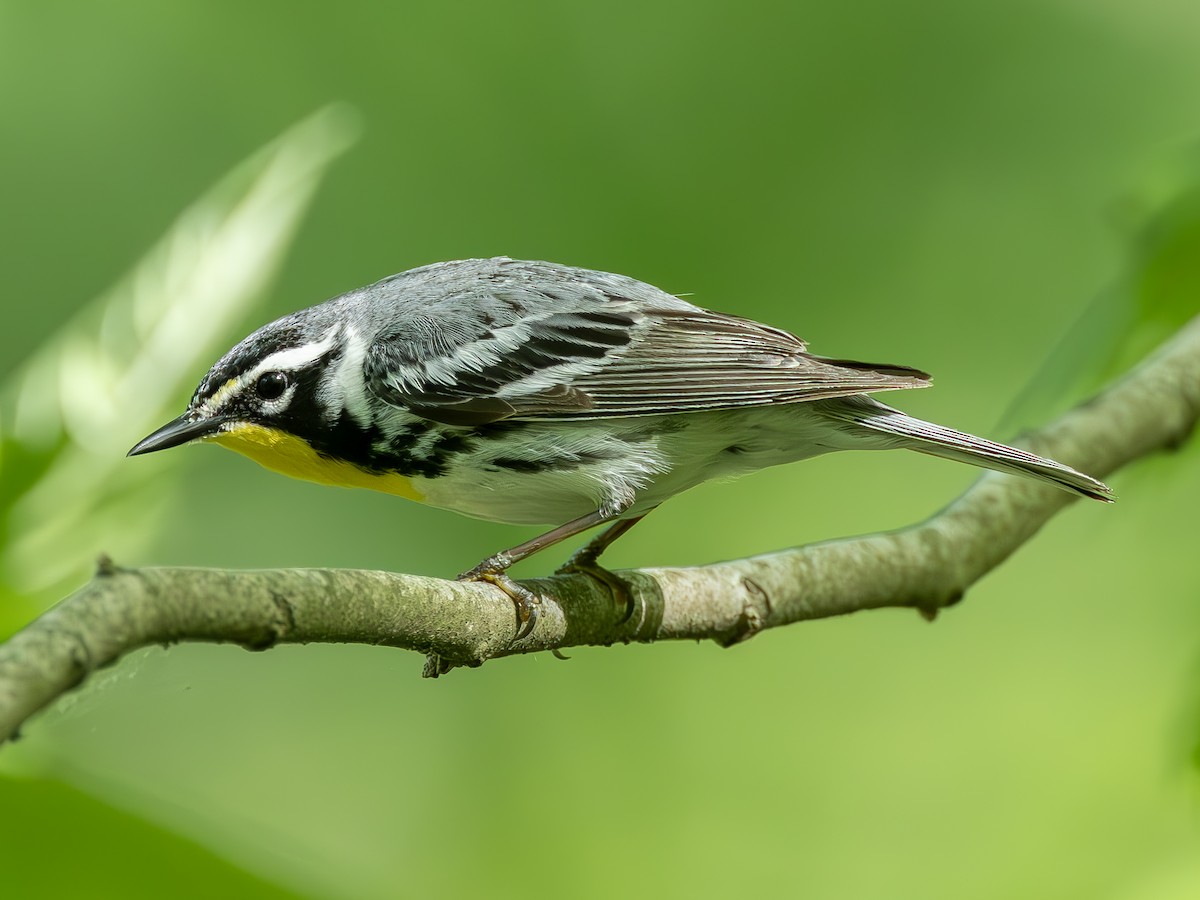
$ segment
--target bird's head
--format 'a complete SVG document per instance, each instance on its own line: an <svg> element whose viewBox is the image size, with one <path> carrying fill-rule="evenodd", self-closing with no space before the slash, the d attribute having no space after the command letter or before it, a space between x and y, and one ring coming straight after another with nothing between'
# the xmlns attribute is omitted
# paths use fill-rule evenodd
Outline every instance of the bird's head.
<svg viewBox="0 0 1200 900"><path fill-rule="evenodd" d="M192 441L211 440L248 453L246 444L277 443L287 437L307 439L339 416L345 405L345 390L337 377L346 348L342 330L334 324L317 321L307 311L282 318L254 332L223 356L202 380L183 414L142 439L128 453L132 456L172 448Z"/></svg>

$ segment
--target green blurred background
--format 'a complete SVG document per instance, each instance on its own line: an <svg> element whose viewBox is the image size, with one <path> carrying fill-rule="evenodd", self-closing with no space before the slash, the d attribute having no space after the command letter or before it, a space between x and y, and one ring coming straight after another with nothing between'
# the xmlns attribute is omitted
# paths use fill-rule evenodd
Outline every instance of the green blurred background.
<svg viewBox="0 0 1200 900"><path fill-rule="evenodd" d="M870 0L852 4L629 0L589 3L28 2L0 2L0 241L6 249L0 380L13 380L70 315L122 284L185 210L246 158L328 102L343 102L341 138L359 141L329 168L273 282L233 312L211 356L265 320L411 266L457 257L503 254L622 271L715 308L789 327L822 353L912 364L936 373L938 388L897 400L912 413L1001 438L1067 407L1122 350L1125 333L1194 313L1200 217L1188 148L1200 132L1200 6L1168 0ZM1120 503L1076 505L933 626L899 611L780 629L727 652L709 644L576 650L568 663L535 655L423 682L417 655L364 647L287 647L263 654L201 644L145 651L96 676L0 752L0 874L8 897L302 896L343 898L785 894L814 898L1192 898L1200 895L1192 757L1197 715L1196 454L1151 460L1113 479ZM386 497L289 482L216 447L194 447L142 461L92 454L111 496L61 526L59 587L8 584L0 622L9 631L86 574L88 560L107 549L123 564L380 567L448 576L534 531L479 523ZM841 455L696 490L668 504L605 557L614 565L698 563L911 522L932 512L972 481L971 470L911 454ZM12 500L37 483L62 443L6 448L1 495ZM175 415L211 360L203 360L156 415ZM108 439L123 451L147 430L118 420ZM19 519L7 519L8 548L18 547Z"/></svg>

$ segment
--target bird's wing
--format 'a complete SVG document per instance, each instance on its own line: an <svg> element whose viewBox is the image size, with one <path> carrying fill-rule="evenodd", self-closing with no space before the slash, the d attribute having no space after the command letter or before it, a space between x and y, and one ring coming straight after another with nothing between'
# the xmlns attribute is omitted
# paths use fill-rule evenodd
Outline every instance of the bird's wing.
<svg viewBox="0 0 1200 900"><path fill-rule="evenodd" d="M476 425L507 418L595 418L661 414L792 402L927 385L930 376L913 368L820 358L807 354L805 344L792 334L748 320L692 307L654 309L612 298L612 302L564 312L528 307L507 322L489 314L488 320L427 317L407 322L402 332L380 336L368 350L364 368L368 386L379 398L430 419L452 425Z"/></svg>
<svg viewBox="0 0 1200 900"><path fill-rule="evenodd" d="M600 416L640 415L796 402L877 391L926 386L930 376L914 368L821 358L808 354L804 342L787 332L746 319L698 309L693 312L662 311L652 316L650 325L624 354L618 354L606 365L575 380L573 387L587 396L591 403L583 415Z"/></svg>

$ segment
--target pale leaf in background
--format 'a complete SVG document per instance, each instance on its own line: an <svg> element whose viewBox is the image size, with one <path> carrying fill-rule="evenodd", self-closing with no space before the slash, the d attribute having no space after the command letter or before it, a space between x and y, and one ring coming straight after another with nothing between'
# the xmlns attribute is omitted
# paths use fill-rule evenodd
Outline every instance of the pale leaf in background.
<svg viewBox="0 0 1200 900"><path fill-rule="evenodd" d="M329 106L304 119L247 159L180 215L172 227L122 281L70 320L0 387L0 473L3 477L0 511L7 538L0 561L0 583L13 598L45 592L83 573L101 543L117 533L125 550L151 533L165 495L157 475L174 463L167 459L134 469L124 461L130 443L178 412L173 407L230 340L232 328L263 298L329 165L355 141L356 117L343 106Z"/></svg>

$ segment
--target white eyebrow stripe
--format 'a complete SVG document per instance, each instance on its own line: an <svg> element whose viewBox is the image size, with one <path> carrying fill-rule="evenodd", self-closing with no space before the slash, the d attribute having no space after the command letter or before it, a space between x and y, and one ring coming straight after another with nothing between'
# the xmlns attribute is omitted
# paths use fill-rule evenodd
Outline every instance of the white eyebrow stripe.
<svg viewBox="0 0 1200 900"><path fill-rule="evenodd" d="M276 352L259 362L256 366L218 388L210 398L202 403L201 408L209 413L219 410L229 397L237 394L248 384L252 384L262 373L269 371L294 371L316 361L334 345L337 335L337 325L327 331L322 339L299 346Z"/></svg>
<svg viewBox="0 0 1200 900"><path fill-rule="evenodd" d="M334 344L337 329L336 326L327 331L321 340L276 352L267 357L237 380L241 383L252 381L265 372L272 371L294 371L314 362L327 352Z"/></svg>

